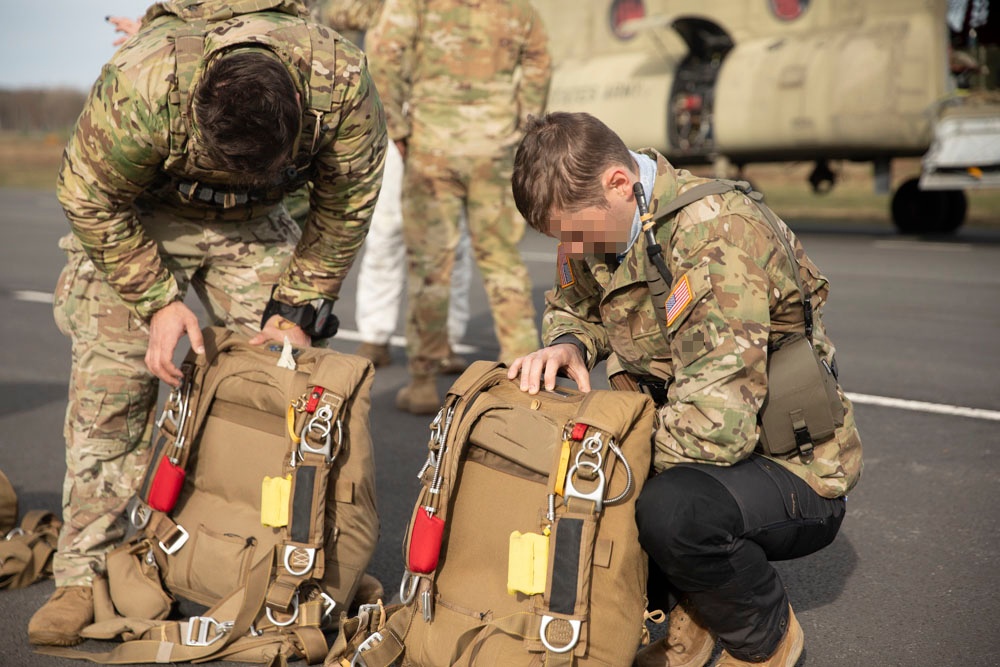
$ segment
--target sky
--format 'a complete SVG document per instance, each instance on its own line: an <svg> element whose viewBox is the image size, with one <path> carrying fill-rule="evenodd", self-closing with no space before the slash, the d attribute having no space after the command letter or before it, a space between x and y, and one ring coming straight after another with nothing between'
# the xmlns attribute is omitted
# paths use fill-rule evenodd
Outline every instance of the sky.
<svg viewBox="0 0 1000 667"><path fill-rule="evenodd" d="M66 87L86 92L116 49L111 45L117 36L112 26L105 21L106 15L121 15L139 19L152 0L0 0L0 89Z"/></svg>

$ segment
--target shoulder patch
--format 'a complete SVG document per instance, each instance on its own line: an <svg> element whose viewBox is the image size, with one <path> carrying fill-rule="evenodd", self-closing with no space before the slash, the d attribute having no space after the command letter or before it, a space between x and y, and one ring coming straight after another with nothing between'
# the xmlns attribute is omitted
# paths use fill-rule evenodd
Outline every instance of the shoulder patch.
<svg viewBox="0 0 1000 667"><path fill-rule="evenodd" d="M568 254L564 251L563 244L559 244L558 249L558 257L557 261L558 269L558 280L561 288L569 287L575 283L575 278Z"/></svg>
<svg viewBox="0 0 1000 667"><path fill-rule="evenodd" d="M685 274L675 285L669 295L665 305L667 326L670 326L692 301L692 293L687 274Z"/></svg>

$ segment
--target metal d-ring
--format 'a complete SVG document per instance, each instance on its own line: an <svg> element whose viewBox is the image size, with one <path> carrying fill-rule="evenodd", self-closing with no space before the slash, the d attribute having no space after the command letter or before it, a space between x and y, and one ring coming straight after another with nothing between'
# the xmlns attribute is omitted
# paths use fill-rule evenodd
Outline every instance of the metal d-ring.
<svg viewBox="0 0 1000 667"><path fill-rule="evenodd" d="M570 640L565 646L559 647L554 647L547 639L546 632L549 625L556 619L546 614L542 619L540 627L540 636L542 644L553 653L560 654L568 652L574 648L578 642L581 628L581 621L573 619L562 619L569 623L571 627L572 633Z"/></svg>
<svg viewBox="0 0 1000 667"><path fill-rule="evenodd" d="M278 627L285 627L291 625L297 620L299 613L298 593L296 592L291 602L292 612L292 616L289 620L280 622L274 619L270 607L265 606L266 615L269 621L274 625Z"/></svg>

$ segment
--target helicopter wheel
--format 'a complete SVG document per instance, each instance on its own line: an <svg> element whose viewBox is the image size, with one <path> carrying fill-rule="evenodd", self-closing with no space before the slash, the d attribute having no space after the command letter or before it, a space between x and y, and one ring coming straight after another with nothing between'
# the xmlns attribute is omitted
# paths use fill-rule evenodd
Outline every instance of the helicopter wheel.
<svg viewBox="0 0 1000 667"><path fill-rule="evenodd" d="M963 224L967 210L967 197L961 190L920 190L918 178L913 178L903 183L894 194L891 204L892 219L899 232L905 234L952 234Z"/></svg>

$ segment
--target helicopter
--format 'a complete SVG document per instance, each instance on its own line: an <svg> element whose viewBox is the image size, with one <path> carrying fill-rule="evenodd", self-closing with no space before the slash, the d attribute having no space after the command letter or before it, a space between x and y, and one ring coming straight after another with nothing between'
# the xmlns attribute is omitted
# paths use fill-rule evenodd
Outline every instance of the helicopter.
<svg viewBox="0 0 1000 667"><path fill-rule="evenodd" d="M1000 186L1000 98L988 94L974 95L960 88L950 66L951 46L946 22L947 0L557 0L533 0L548 32L553 71L547 111L586 111L606 122L629 146L652 146L677 165L712 164L717 176L726 176L752 162L814 161L808 180L816 193L827 192L838 179L829 162L836 160L871 162L876 193L889 192L892 159L923 156L923 175L904 181L891 198L893 224L903 233L950 233L962 226L967 208L966 188Z"/></svg>

